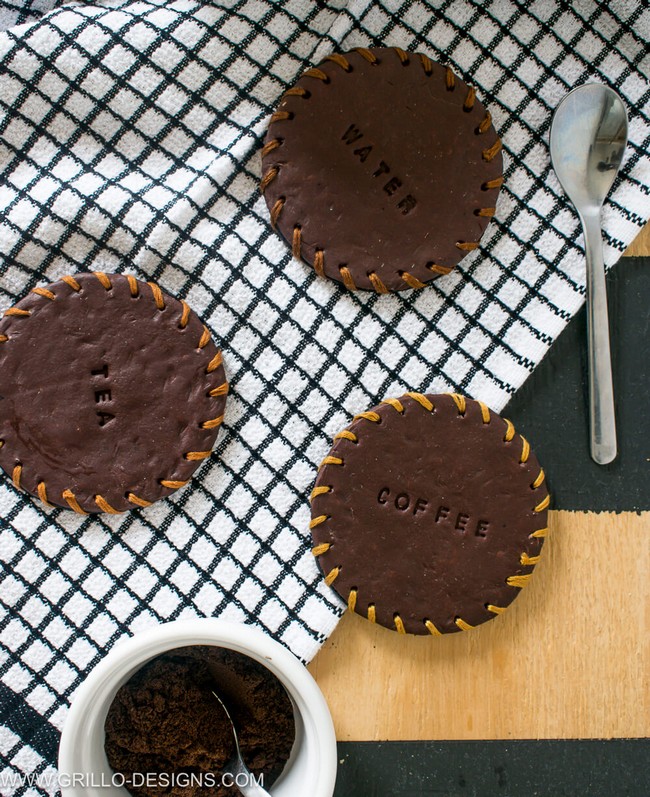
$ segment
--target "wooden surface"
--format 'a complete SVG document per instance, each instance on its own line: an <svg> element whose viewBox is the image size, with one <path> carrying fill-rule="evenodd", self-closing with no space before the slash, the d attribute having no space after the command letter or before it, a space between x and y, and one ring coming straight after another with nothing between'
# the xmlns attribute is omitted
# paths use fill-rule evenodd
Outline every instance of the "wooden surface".
<svg viewBox="0 0 650 797"><path fill-rule="evenodd" d="M648 601L650 578L650 514L551 512L550 534L532 580L504 614L471 631L440 638L400 636L348 612L310 667L332 710L339 741L356 740L558 738L590 738L650 735L650 608Z"/></svg>
<svg viewBox="0 0 650 797"><path fill-rule="evenodd" d="M402 637L348 612L310 667L330 706L339 740L594 738L650 736L650 513L584 513L560 511L550 513L550 534L532 580L505 614L471 631L440 638ZM629 256L650 256L650 223L625 253Z"/></svg>
<svg viewBox="0 0 650 797"><path fill-rule="evenodd" d="M650 221L642 230L624 254L627 256L632 256L636 257L641 256L650 256Z"/></svg>

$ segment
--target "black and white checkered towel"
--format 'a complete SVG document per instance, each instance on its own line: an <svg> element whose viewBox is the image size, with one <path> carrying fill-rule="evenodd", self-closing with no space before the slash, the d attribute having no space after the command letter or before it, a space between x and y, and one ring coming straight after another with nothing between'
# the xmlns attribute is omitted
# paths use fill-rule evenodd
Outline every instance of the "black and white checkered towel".
<svg viewBox="0 0 650 797"><path fill-rule="evenodd" d="M37 285L80 270L128 271L156 282L197 309L222 345L232 390L217 455L205 463L189 487L148 509L94 520L61 510L47 510L0 479L0 754L4 761L2 794L53 794L53 785L19 786L10 779L19 773L51 774L57 740L72 692L114 642L153 623L195 615L219 616L258 624L308 661L337 623L341 604L320 579L308 546L308 491L331 438L354 413L403 390L456 391L479 397L498 411L532 370L584 299L582 236L549 165L547 142L551 111L570 88L588 80L604 81L624 95L630 112L630 144L625 165L604 213L606 260L612 265L650 215L650 89L650 11L646 3L630 1L478 0L308 2L304 0L109 0L94 2L40 0L0 0L0 301L3 308ZM478 90L504 140L506 177L496 217L481 245L454 273L421 291L389 296L351 294L291 258L285 245L270 229L265 203L259 194L260 144L270 115L283 91L304 69L327 54L361 45L398 45L449 64Z"/></svg>

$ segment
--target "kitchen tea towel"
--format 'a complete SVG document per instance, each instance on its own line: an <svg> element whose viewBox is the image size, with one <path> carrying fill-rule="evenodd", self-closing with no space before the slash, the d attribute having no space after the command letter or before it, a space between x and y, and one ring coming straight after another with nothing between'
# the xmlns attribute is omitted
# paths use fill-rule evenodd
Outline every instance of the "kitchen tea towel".
<svg viewBox="0 0 650 797"><path fill-rule="evenodd" d="M606 259L611 266L650 215L649 8L635 2L477 0L308 2L253 0L113 0L97 2L1 1L0 48L0 301L3 309L37 285L80 270L131 271L190 303L219 338L232 391L217 456L204 464L191 484L168 500L126 515L83 518L65 510L46 510L3 478L0 487L0 754L5 762L3 794L45 794L57 791L48 779L70 697L89 670L117 640L154 623L198 614L259 624L304 660L310 659L337 623L342 605L321 580L309 549L307 493L332 435L356 412L405 389L439 392L453 390L479 397L498 411L533 369L584 299L581 233L549 165L547 142L552 109L572 86L590 80L605 82L623 94L630 113L630 148L604 215ZM259 188L261 139L282 91L305 69L329 53L367 45L400 46L448 64L478 91L503 139L506 177L495 218L481 244L456 271L419 292L385 296L349 293L293 259L271 227ZM27 774L41 778L32 788L9 779Z"/></svg>

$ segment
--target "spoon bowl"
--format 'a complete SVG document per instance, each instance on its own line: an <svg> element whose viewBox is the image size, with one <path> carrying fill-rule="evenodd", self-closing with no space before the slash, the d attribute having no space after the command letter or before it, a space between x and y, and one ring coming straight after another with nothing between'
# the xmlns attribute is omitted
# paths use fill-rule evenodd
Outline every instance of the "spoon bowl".
<svg viewBox="0 0 650 797"><path fill-rule="evenodd" d="M552 122L550 136L551 162L563 189L577 210L584 231L587 283L587 299L591 456L599 464L607 464L616 458L617 448L606 289L601 232L601 208L620 168L627 141L627 113L622 100L614 90L601 84L586 84L571 91L557 107Z"/></svg>

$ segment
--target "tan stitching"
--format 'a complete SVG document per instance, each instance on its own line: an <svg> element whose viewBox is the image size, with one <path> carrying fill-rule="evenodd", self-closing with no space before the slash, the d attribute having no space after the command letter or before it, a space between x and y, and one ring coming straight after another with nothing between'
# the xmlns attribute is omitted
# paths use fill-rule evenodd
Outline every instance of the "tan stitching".
<svg viewBox="0 0 650 797"><path fill-rule="evenodd" d="M286 197L279 197L276 201L271 209L270 214L271 223L273 228L275 228L277 224L278 219L284 206L286 201Z"/></svg>
<svg viewBox="0 0 650 797"><path fill-rule="evenodd" d="M135 299L138 295L138 282L133 275L127 275L127 280L129 285L131 296Z"/></svg>
<svg viewBox="0 0 650 797"><path fill-rule="evenodd" d="M515 429L513 423L504 417L504 421L506 425L506 430L503 438L504 442L510 442L514 437L515 433Z"/></svg>
<svg viewBox="0 0 650 797"><path fill-rule="evenodd" d="M331 586L334 582L338 576L340 572L340 567L335 567L325 576L325 582L327 586Z"/></svg>
<svg viewBox="0 0 650 797"><path fill-rule="evenodd" d="M318 486L313 489L310 495L310 501L319 496L328 493L332 492L332 488L329 486L322 485L324 486Z"/></svg>
<svg viewBox="0 0 650 797"><path fill-rule="evenodd" d="M398 614L394 614L394 622L396 629L399 634L407 634L405 629L404 624L401 618Z"/></svg>
<svg viewBox="0 0 650 797"><path fill-rule="evenodd" d="M443 275L449 274L453 269L453 267L448 267L433 263L429 263L425 266L431 271L438 274Z"/></svg>
<svg viewBox="0 0 650 797"><path fill-rule="evenodd" d="M313 266L315 271L318 276L323 277L324 275L324 255L322 250L315 250L314 258L314 262Z"/></svg>
<svg viewBox="0 0 650 797"><path fill-rule="evenodd" d="M390 406L394 408L398 413L403 414L404 412L404 408L402 404L398 399L394 398L388 398L380 402L381 404L385 404Z"/></svg>
<svg viewBox="0 0 650 797"><path fill-rule="evenodd" d="M491 218L495 215L496 207L491 207L487 208L480 208L475 211L475 215L486 218Z"/></svg>
<svg viewBox="0 0 650 797"><path fill-rule="evenodd" d="M491 126L492 122L492 118L490 112L486 110L486 115L477 128L477 134L483 134L488 131Z"/></svg>
<svg viewBox="0 0 650 797"><path fill-rule="evenodd" d="M502 143L500 139L497 139L494 144L490 147L483 150L482 155L483 159L487 162L491 162L496 156L502 148Z"/></svg>
<svg viewBox="0 0 650 797"><path fill-rule="evenodd" d="M425 626L431 635L436 636L442 636L442 634L434 624L434 623L427 619L426 618L423 622Z"/></svg>
<svg viewBox="0 0 650 797"><path fill-rule="evenodd" d="M463 105L463 110L467 112L471 111L474 107L476 96L476 92L475 88L470 86Z"/></svg>
<svg viewBox="0 0 650 797"><path fill-rule="evenodd" d="M261 180L259 184L259 189L262 194L271 182L277 177L279 173L279 168L276 166L272 166L266 173Z"/></svg>
<svg viewBox="0 0 650 797"><path fill-rule="evenodd" d="M545 538L548 534L548 528L543 528L537 530L530 535L528 535L532 538Z"/></svg>
<svg viewBox="0 0 650 797"><path fill-rule="evenodd" d="M351 291L356 291L357 287L350 271L346 266L340 266L339 271L343 282L346 288Z"/></svg>
<svg viewBox="0 0 650 797"><path fill-rule="evenodd" d="M182 329L186 328L189 320L190 314L190 308L188 304L184 300L180 300L182 308L182 312L181 317L179 323L179 327Z"/></svg>
<svg viewBox="0 0 650 797"><path fill-rule="evenodd" d="M167 480L161 479L160 484L164 487L168 489L176 490L181 488L185 486L188 482L187 480L183 481L179 480Z"/></svg>
<svg viewBox="0 0 650 797"><path fill-rule="evenodd" d="M329 515L320 515L310 520L309 527L310 530L327 521Z"/></svg>
<svg viewBox="0 0 650 797"><path fill-rule="evenodd" d="M349 62L343 55L339 54L332 54L327 56L324 60L333 62L342 68L346 72L351 72L351 66Z"/></svg>
<svg viewBox="0 0 650 797"><path fill-rule="evenodd" d="M455 87L455 75L451 68L447 66L446 73L445 77L446 87L448 91L453 91Z"/></svg>
<svg viewBox="0 0 650 797"><path fill-rule="evenodd" d="M506 580L507 585L518 588L524 588L528 583L532 574L530 574L509 576Z"/></svg>
<svg viewBox="0 0 650 797"><path fill-rule="evenodd" d="M489 409L486 404L478 400L477 402L481 410L482 418L484 424L489 424L491 418Z"/></svg>
<svg viewBox="0 0 650 797"><path fill-rule="evenodd" d="M367 411L358 414L354 416L353 420L363 419L375 423L381 422L381 416L377 413L373 411Z"/></svg>
<svg viewBox="0 0 650 797"><path fill-rule="evenodd" d="M540 560L541 556L540 555L530 556L525 552L523 552L520 557L520 563L525 566L534 566L538 564Z"/></svg>
<svg viewBox="0 0 650 797"><path fill-rule="evenodd" d="M219 427L223 422L225 416L222 413L222 415L206 421L201 424L201 428L206 430L210 430Z"/></svg>
<svg viewBox="0 0 650 797"><path fill-rule="evenodd" d="M539 513L545 510L549 506L550 502L550 494L547 495L538 505L534 507L533 511L536 513Z"/></svg>
<svg viewBox="0 0 650 797"><path fill-rule="evenodd" d="M408 272L404 271L399 273L401 278L410 288L415 289L419 289L425 287L425 283L424 283L414 276Z"/></svg>
<svg viewBox="0 0 650 797"><path fill-rule="evenodd" d="M431 75L433 67L431 59L427 55L420 53L419 57L424 70L427 76Z"/></svg>
<svg viewBox="0 0 650 797"><path fill-rule="evenodd" d="M106 290L109 290L113 287L108 276L106 273L98 271L93 272L94 275Z"/></svg>
<svg viewBox="0 0 650 797"><path fill-rule="evenodd" d="M66 275L61 278L63 282L64 282L76 292L79 292L81 289L81 287L77 280L75 280L72 276Z"/></svg>
<svg viewBox="0 0 650 797"><path fill-rule="evenodd" d="M191 461L195 461L204 459L210 456L211 450L207 451L194 451L188 452L184 454L184 458Z"/></svg>
<svg viewBox="0 0 650 797"><path fill-rule="evenodd" d="M374 272L369 272L368 275L370 281L375 291L379 294L386 294L390 292L379 276Z"/></svg>
<svg viewBox="0 0 650 797"><path fill-rule="evenodd" d="M426 411L432 412L434 408L433 403L424 395L420 393L414 392L409 392L405 395L407 395L420 404Z"/></svg>
<svg viewBox="0 0 650 797"><path fill-rule="evenodd" d="M94 496L95 503L98 505L103 512L111 514L120 514L121 512L112 507L100 494Z"/></svg>
<svg viewBox="0 0 650 797"><path fill-rule="evenodd" d="M540 469L540 472L536 478L531 484L531 488L534 490L539 488L545 479L545 473L543 469Z"/></svg>
<svg viewBox="0 0 650 797"><path fill-rule="evenodd" d="M522 442L522 450L520 458L520 464L525 464L529 458L530 452L530 446L528 442L524 437L520 435Z"/></svg>
<svg viewBox="0 0 650 797"><path fill-rule="evenodd" d="M62 497L75 512L82 515L87 515L88 513L83 510L79 504L74 493L69 489L67 489L62 492Z"/></svg>
<svg viewBox="0 0 650 797"><path fill-rule="evenodd" d="M484 182L481 186L482 190L489 190L499 188L504 183L504 179L502 176L492 180Z"/></svg>
<svg viewBox="0 0 650 797"><path fill-rule="evenodd" d="M379 64L377 57L368 48L358 47L354 48L356 52L360 54L364 59L373 65Z"/></svg>
<svg viewBox="0 0 650 797"><path fill-rule="evenodd" d="M310 68L304 72L303 77L309 77L317 79L322 81L329 84L329 78L327 74L322 70L318 68Z"/></svg>
<svg viewBox="0 0 650 797"><path fill-rule="evenodd" d="M339 439L346 439L354 443L358 442L357 436L352 432L348 430L342 430L334 436L334 440Z"/></svg>
<svg viewBox="0 0 650 797"><path fill-rule="evenodd" d="M507 607L501 607L491 604L487 604L486 607L487 610L495 614L501 614L505 612Z"/></svg>
<svg viewBox="0 0 650 797"><path fill-rule="evenodd" d="M12 479L14 486L19 490L21 486L20 483L22 472L22 465L17 463L13 470L12 475Z"/></svg>
<svg viewBox="0 0 650 797"><path fill-rule="evenodd" d="M157 308L161 311L165 309L165 306L163 294L160 288L156 283L152 282L147 282L152 292L153 297Z"/></svg>
<svg viewBox="0 0 650 797"><path fill-rule="evenodd" d="M153 503L139 497L133 493L128 493L127 498L130 502L136 505L144 508L149 506Z"/></svg>
<svg viewBox="0 0 650 797"><path fill-rule="evenodd" d="M394 52L395 51L403 65L409 65L409 57L407 53L402 49L398 47L393 47Z"/></svg>
<svg viewBox="0 0 650 797"><path fill-rule="evenodd" d="M454 621L457 627L464 631L467 631L475 628L458 616Z"/></svg>
<svg viewBox="0 0 650 797"><path fill-rule="evenodd" d="M284 96L296 96L304 98L310 96L310 93L305 89L301 87L295 86L285 91Z"/></svg>
<svg viewBox="0 0 650 797"><path fill-rule="evenodd" d="M208 328L204 324L202 334L197 346L199 350L203 348L207 345L211 338Z"/></svg>
<svg viewBox="0 0 650 797"><path fill-rule="evenodd" d="M212 359L206 368L206 373L210 373L217 369L222 363L223 359L222 352L219 350Z"/></svg>
<svg viewBox="0 0 650 797"><path fill-rule="evenodd" d="M262 149L261 153L262 157L265 157L280 146L282 143L282 139L278 138L275 138L266 143Z"/></svg>
<svg viewBox="0 0 650 797"><path fill-rule="evenodd" d="M323 543L313 547L311 551L314 556L317 557L322 555L328 551L331 547L331 543Z"/></svg>
<svg viewBox="0 0 650 797"><path fill-rule="evenodd" d="M298 225L294 226L292 244L292 253L293 257L297 259L301 259L301 248L302 240L301 227Z"/></svg>
<svg viewBox="0 0 650 797"><path fill-rule="evenodd" d="M4 312L4 316L27 317L31 315L31 312L23 309L13 307L8 309Z"/></svg>
<svg viewBox="0 0 650 797"><path fill-rule="evenodd" d="M367 618L370 622L375 623L376 623L376 611L375 604L369 604L367 612Z"/></svg>
<svg viewBox="0 0 650 797"><path fill-rule="evenodd" d="M457 241L455 244L457 248L461 249L463 251L473 251L479 247L479 242L471 242Z"/></svg>
<svg viewBox="0 0 650 797"><path fill-rule="evenodd" d="M465 415L466 409L466 401L465 397L459 394L453 393L449 393L446 395L450 396L456 405L457 408L460 415Z"/></svg>
<svg viewBox="0 0 650 797"><path fill-rule="evenodd" d="M357 589L351 589L348 598L348 603L347 601L348 609L352 612L356 611L355 610L357 599Z"/></svg>
<svg viewBox="0 0 650 797"><path fill-rule="evenodd" d="M276 111L271 115L270 123L289 120L293 119L293 113L286 111Z"/></svg>
<svg viewBox="0 0 650 797"><path fill-rule="evenodd" d="M229 390L229 386L227 382L226 382L213 389L209 391L209 397L217 397L227 395Z"/></svg>
<svg viewBox="0 0 650 797"><path fill-rule="evenodd" d="M56 295L50 291L44 288L36 287L31 292L53 301L56 300Z"/></svg>
<svg viewBox="0 0 650 797"><path fill-rule="evenodd" d="M325 466L329 465L333 465L342 466L344 463L343 459L341 458L330 455L327 455L322 461L319 467L319 469Z"/></svg>
<svg viewBox="0 0 650 797"><path fill-rule="evenodd" d="M49 507L54 507L48 500L47 496L46 485L44 481L40 481L37 486L37 492L38 496L42 503Z"/></svg>

